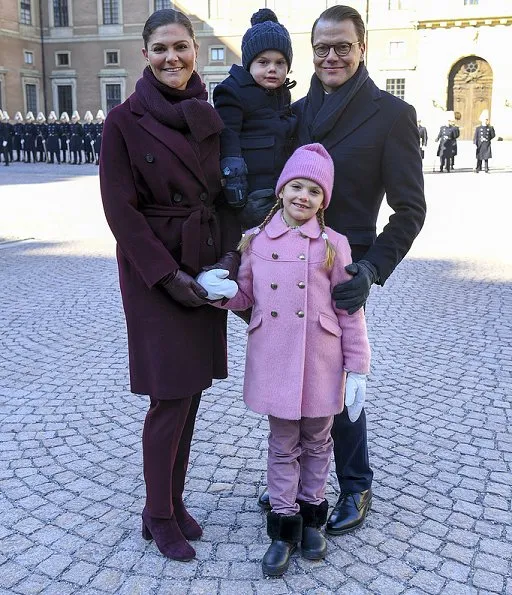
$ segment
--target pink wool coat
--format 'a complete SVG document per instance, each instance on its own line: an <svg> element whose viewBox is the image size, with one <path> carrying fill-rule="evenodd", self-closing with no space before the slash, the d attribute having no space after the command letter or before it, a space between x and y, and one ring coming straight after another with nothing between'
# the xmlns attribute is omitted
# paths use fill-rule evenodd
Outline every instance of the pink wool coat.
<svg viewBox="0 0 512 595"><path fill-rule="evenodd" d="M336 248L336 260L330 272L324 266L326 248L317 219L313 218L297 229L291 229L283 222L280 210L259 234L253 238L250 248L243 253L237 280L239 291L235 297L225 302L222 307L234 310L243 310L253 305L251 321L247 329L248 337L244 386L244 402L255 412L291 420L331 416L343 410L345 377L344 370L365 373L369 373L370 349L363 309L350 316L346 311L336 310L330 295L334 285L351 277L343 268L352 261L347 238L327 227L327 235Z"/></svg>

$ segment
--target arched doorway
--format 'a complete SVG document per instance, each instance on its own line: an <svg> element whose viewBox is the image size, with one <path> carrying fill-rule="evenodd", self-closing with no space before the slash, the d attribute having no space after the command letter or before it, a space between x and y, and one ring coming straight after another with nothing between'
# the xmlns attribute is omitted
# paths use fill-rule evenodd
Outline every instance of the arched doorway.
<svg viewBox="0 0 512 595"><path fill-rule="evenodd" d="M484 108L490 111L491 107L493 76L492 69L484 59L476 56L469 56L457 62L450 71L449 79L447 108L454 111L457 124L460 129L460 140L471 140L476 126L480 125L479 118Z"/></svg>

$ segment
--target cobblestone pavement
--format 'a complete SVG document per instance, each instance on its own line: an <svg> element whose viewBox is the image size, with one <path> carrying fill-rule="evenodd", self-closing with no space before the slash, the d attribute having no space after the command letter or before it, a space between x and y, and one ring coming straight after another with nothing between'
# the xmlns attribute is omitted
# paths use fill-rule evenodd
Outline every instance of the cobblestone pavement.
<svg viewBox="0 0 512 595"><path fill-rule="evenodd" d="M268 544L264 518L255 501L265 482L267 420L246 410L241 399L245 337L243 322L230 316L230 376L205 393L199 413L185 501L204 527L204 537L197 545L197 559L186 564L167 560L140 536L140 513L144 498L140 440L147 399L128 393L125 328L118 291L113 242L102 216L95 167L61 166L57 181L48 165L15 165L0 172L0 422L0 594L163 594L167 595L396 594L512 594L512 405L512 267L510 237L512 173L426 175L429 218L409 257L397 269L384 288L374 288L367 308L373 353L367 412L371 461L375 472L373 508L364 526L353 534L328 540L329 554L324 562L308 562L296 554L284 579L263 579L259 563ZM331 475L328 496L331 506L335 501L335 477Z"/></svg>

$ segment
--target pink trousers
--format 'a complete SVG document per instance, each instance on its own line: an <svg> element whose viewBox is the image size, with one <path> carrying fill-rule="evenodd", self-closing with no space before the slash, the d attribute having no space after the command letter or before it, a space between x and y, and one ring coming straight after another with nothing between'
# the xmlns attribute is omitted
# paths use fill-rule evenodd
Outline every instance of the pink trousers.
<svg viewBox="0 0 512 595"><path fill-rule="evenodd" d="M318 418L303 418L299 420L286 420L269 416L270 431L268 443L267 483L272 511L278 514L293 515L299 512L298 499L316 505L321 504L324 499L333 448L331 429L333 422L333 416Z"/></svg>

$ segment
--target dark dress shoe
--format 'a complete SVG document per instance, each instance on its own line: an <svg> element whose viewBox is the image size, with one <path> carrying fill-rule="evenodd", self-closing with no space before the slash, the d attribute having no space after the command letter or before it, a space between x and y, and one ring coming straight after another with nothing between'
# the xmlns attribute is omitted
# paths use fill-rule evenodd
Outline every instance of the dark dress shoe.
<svg viewBox="0 0 512 595"><path fill-rule="evenodd" d="M266 489L259 497L257 502L260 507L266 511L270 511L271 509L270 498L269 493Z"/></svg>
<svg viewBox="0 0 512 595"><path fill-rule="evenodd" d="M325 530L328 534L335 535L341 535L351 531L363 524L367 514L371 507L372 501L372 490L369 489L359 493L349 494L341 494L327 522Z"/></svg>

